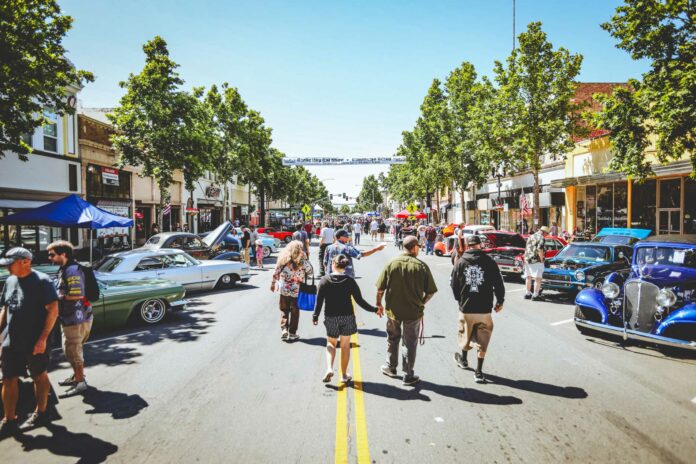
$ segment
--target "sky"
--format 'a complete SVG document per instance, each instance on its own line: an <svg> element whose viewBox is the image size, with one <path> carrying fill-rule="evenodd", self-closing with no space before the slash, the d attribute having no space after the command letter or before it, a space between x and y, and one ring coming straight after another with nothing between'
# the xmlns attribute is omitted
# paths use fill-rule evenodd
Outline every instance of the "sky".
<svg viewBox="0 0 696 464"><path fill-rule="evenodd" d="M57 0L63 11L75 20L64 42L68 55L78 68L93 71L97 79L82 90L80 100L83 107L116 107L123 92L117 83L140 71L145 61L141 45L158 34L167 41L172 59L177 63L186 88L228 82L237 88L249 106L259 111L273 130L273 145L289 156L392 156L401 141L401 131L411 129L419 113L419 107L433 78L443 79L464 60L473 63L479 74L491 76L494 60L505 60L512 48L512 0L266 0L246 1L224 0ZM647 69L646 63L633 61L600 26L622 2L615 0L516 0L516 25L518 34L532 21L541 21L552 43L584 56L579 82L619 82L638 76ZM325 175L310 167L321 178L341 178L325 182L332 193L357 194L363 175L383 171L385 166L341 168L341 175Z"/></svg>

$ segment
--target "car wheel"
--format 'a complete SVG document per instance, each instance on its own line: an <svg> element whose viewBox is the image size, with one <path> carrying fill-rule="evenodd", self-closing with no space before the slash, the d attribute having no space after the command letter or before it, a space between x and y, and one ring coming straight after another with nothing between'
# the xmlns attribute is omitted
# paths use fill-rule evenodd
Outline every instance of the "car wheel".
<svg viewBox="0 0 696 464"><path fill-rule="evenodd" d="M444 255L443 254L441 250L435 250L435 252L436 256L440 257Z"/></svg>
<svg viewBox="0 0 696 464"><path fill-rule="evenodd" d="M284 241L286 244L291 242L292 240L292 236L286 236L284 240Z"/></svg>
<svg viewBox="0 0 696 464"><path fill-rule="evenodd" d="M233 288L236 284L239 279L238 275L232 274L227 274L222 276L218 282L217 287L218 288Z"/></svg>
<svg viewBox="0 0 696 464"><path fill-rule="evenodd" d="M266 257L270 256L272 252L271 248L266 246L264 246L263 249L263 256Z"/></svg>
<svg viewBox="0 0 696 464"><path fill-rule="evenodd" d="M585 327L581 326L576 323L575 325L577 329L581 334L586 335L592 335L596 333L592 330ZM576 305L575 310L574 317L580 319L584 320L586 319L579 306Z"/></svg>
<svg viewBox="0 0 696 464"><path fill-rule="evenodd" d="M142 321L148 324L155 324L160 322L165 317L167 309L166 303L160 299L151 299L141 303L139 310L140 317Z"/></svg>

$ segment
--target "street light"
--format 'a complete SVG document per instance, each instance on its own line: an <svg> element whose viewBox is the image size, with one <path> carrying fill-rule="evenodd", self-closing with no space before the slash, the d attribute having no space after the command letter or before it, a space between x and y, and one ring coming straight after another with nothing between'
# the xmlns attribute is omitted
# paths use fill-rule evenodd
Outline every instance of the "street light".
<svg viewBox="0 0 696 464"><path fill-rule="evenodd" d="M502 162L495 167L491 170L491 175L497 179L496 185L498 190L498 193L496 203L497 220L496 227L500 230L501 222L501 215L500 211L499 206L502 205L501 200L501 196L502 178L506 177L505 166Z"/></svg>

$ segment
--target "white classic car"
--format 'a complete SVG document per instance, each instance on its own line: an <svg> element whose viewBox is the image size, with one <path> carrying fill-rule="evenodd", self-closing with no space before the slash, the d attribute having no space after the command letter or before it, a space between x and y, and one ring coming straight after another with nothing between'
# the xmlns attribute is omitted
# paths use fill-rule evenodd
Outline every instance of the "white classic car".
<svg viewBox="0 0 696 464"><path fill-rule="evenodd" d="M115 280L134 280L154 278L171 280L184 286L187 291L197 291L233 287L239 282L246 282L250 279L249 266L244 263L220 260L197 260L181 250L169 249L152 250L142 249L137 249L111 255L103 259L95 269L96 274L99 279L104 281Z"/></svg>

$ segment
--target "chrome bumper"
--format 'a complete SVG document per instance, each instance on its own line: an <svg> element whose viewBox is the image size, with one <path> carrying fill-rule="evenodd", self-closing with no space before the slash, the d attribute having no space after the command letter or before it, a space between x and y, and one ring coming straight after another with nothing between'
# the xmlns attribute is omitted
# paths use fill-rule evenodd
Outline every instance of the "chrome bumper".
<svg viewBox="0 0 696 464"><path fill-rule="evenodd" d="M693 350L696 350L696 342L682 340L656 335L649 334L632 330L626 330L626 334L629 339L638 340L668 346ZM624 336L624 332L623 328L610 326L575 318L575 324L590 329L609 334L620 336Z"/></svg>
<svg viewBox="0 0 696 464"><path fill-rule="evenodd" d="M178 301L173 301L169 303L171 308L173 311L177 311L185 309L189 301L185 300L176 300Z"/></svg>
<svg viewBox="0 0 696 464"><path fill-rule="evenodd" d="M242 276L240 277L240 281L243 282L248 282L252 276L247 274L248 275Z"/></svg>

